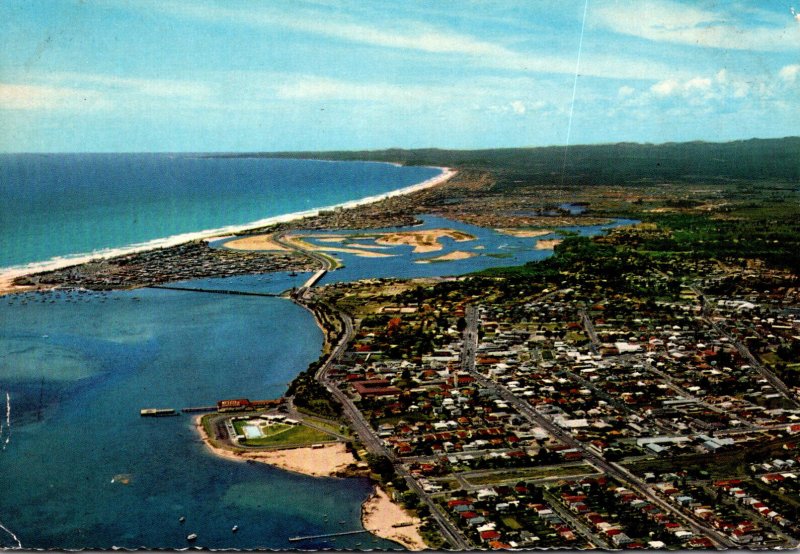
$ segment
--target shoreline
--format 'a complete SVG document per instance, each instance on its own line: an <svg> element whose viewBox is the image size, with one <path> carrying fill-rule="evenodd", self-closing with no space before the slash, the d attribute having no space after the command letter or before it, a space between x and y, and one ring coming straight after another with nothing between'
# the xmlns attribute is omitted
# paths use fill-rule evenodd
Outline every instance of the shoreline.
<svg viewBox="0 0 800 554"><path fill-rule="evenodd" d="M284 470L312 477L340 477L349 475L357 470L356 466L358 462L352 454L346 451L344 443L340 442L324 444L321 448L304 447L263 450L233 450L215 445L207 434L201 422L203 415L194 417L193 424L210 454L227 460L242 462L252 461L272 466Z"/></svg>
<svg viewBox="0 0 800 554"><path fill-rule="evenodd" d="M250 451L236 451L214 445L202 424L202 414L193 418L193 425L200 436L207 452L211 455L230 461L262 463L282 470L316 478L344 478L368 474L368 469L358 467L358 463L352 453L346 451L344 443L326 444L320 448L304 447L285 449ZM376 536L396 543L412 551L426 550L427 546L419 532L421 521L417 517L409 515L401 505L392 501L380 485L375 484L372 492L361 504L361 522L364 529ZM395 528L395 524L407 524Z"/></svg>
<svg viewBox="0 0 800 554"><path fill-rule="evenodd" d="M422 538L420 531L421 522L418 517L409 515L402 506L392 500L380 485L376 484L372 492L362 505L361 514L361 519L363 527L374 535L399 544L411 551L419 551L428 549L427 545ZM407 524L397 527L393 526L398 523Z"/></svg>
<svg viewBox="0 0 800 554"><path fill-rule="evenodd" d="M350 209L398 196L410 194L436 186L449 180L458 173L450 167L425 166L442 170L440 174L422 182L377 195L370 196L337 204L274 216L241 225L233 225L193 232L189 232L132 244L127 246L104 249L88 253L54 257L48 260L0 268L0 294L23 292L31 288L13 286L13 280L26 275L62 269L87 263L96 260L106 259L174 246L197 240L216 240L231 235L283 223L287 223L300 220L304 218L317 216L322 212L340 209Z"/></svg>

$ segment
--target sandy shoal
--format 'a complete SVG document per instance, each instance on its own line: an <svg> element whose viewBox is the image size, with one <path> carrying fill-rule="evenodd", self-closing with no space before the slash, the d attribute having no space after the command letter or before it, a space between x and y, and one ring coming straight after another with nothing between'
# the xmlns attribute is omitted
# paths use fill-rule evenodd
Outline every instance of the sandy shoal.
<svg viewBox="0 0 800 554"><path fill-rule="evenodd" d="M468 259L476 256L475 252L458 251L454 251L447 254L440 256L423 260L416 261L416 263L425 263L445 261L452 261L457 260Z"/></svg>
<svg viewBox="0 0 800 554"><path fill-rule="evenodd" d="M399 505L393 502L381 487L377 487L362 507L362 522L365 529L382 538L398 542L410 550L415 551L425 550L427 547L420 534L421 521L416 517L411 516ZM411 523L411 525L399 527L392 526L399 523Z"/></svg>
<svg viewBox="0 0 800 554"><path fill-rule="evenodd" d="M264 235L257 235L241 238L227 242L223 245L227 248L235 250L264 251L286 251L287 249L282 245L274 241L272 233Z"/></svg>
<svg viewBox="0 0 800 554"><path fill-rule="evenodd" d="M200 421L202 416L198 416L195 420L195 425L208 449L214 454L223 458L236 461L245 461L250 460L271 465L286 470L314 477L330 477L338 474L357 462L353 455L346 450L344 443L325 444L320 448L307 447L279 450L233 450L215 446L209 439Z"/></svg>
<svg viewBox="0 0 800 554"><path fill-rule="evenodd" d="M537 230L531 229L517 229L499 228L494 230L499 233L516 237L521 238L535 238L541 236L547 235L553 233L553 230L541 229Z"/></svg>
<svg viewBox="0 0 800 554"><path fill-rule="evenodd" d="M316 245L304 240L302 235L290 235L285 237L286 241L302 249L319 252L335 252L352 254L361 257L369 257L373 258L386 257L394 257L393 254L384 253L367 250L362 250L357 248L337 247L333 247Z"/></svg>
<svg viewBox="0 0 800 554"><path fill-rule="evenodd" d="M449 229L430 229L432 230L408 231L392 233L387 233L375 239L376 244L391 246L402 245L408 245L413 247L413 252L418 253L425 253L439 251L444 247L439 243L439 239L445 237L450 238L458 242L462 242L475 240L475 237L466 233Z"/></svg>
<svg viewBox="0 0 800 554"><path fill-rule="evenodd" d="M535 246L535 249L540 250L550 250L563 242L563 239L551 239L547 240L538 240Z"/></svg>

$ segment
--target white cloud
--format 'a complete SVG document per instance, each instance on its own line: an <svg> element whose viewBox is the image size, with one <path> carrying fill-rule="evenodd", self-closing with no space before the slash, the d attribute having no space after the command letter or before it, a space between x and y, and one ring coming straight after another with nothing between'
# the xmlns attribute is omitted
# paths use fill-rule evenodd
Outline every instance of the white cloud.
<svg viewBox="0 0 800 554"><path fill-rule="evenodd" d="M60 72L37 76L49 82L86 87L93 87L103 90L128 92L151 97L164 98L189 98L200 99L209 97L213 95L215 86L207 82L161 79L122 77L113 75L67 72Z"/></svg>
<svg viewBox="0 0 800 554"><path fill-rule="evenodd" d="M511 102L511 107L514 112L515 113L520 115L525 114L526 110L526 106L525 105L522 101L516 100Z"/></svg>
<svg viewBox="0 0 800 554"><path fill-rule="evenodd" d="M225 21L241 25L270 29L281 27L292 30L365 45L437 55L459 56L459 63L529 73L574 74L576 65L577 37L575 54L557 55L549 53L514 50L505 45L485 40L428 23L394 20L391 25L369 25L322 15L313 11L300 12L290 16L283 11L270 9L261 5L256 9L243 10L219 5L213 7L162 2L157 8L171 15L216 22ZM618 54L608 55L585 53L581 63L581 74L609 78L654 79L661 75L681 71L657 61L631 57Z"/></svg>
<svg viewBox="0 0 800 554"><path fill-rule="evenodd" d="M791 64L783 67L779 72L779 76L785 81L791 83L795 81L800 73L800 64Z"/></svg>
<svg viewBox="0 0 800 554"><path fill-rule="evenodd" d="M655 95L660 96L668 96L673 94L682 87L680 85L677 80L671 79L666 79L668 80L663 80L651 86L650 89Z"/></svg>
<svg viewBox="0 0 800 554"><path fill-rule="evenodd" d="M635 89L629 86L625 85L621 86L618 90L618 96L622 98L624 98L632 95L635 91Z"/></svg>
<svg viewBox="0 0 800 554"><path fill-rule="evenodd" d="M441 87L417 86L405 86L386 83L370 83L347 81L318 76L290 76L281 77L276 85L274 79L264 79L265 94L283 100L338 101L389 103L401 105L408 104L419 104L422 99L427 103L437 103L454 94ZM271 92L269 81L273 83Z"/></svg>
<svg viewBox="0 0 800 554"><path fill-rule="evenodd" d="M695 46L742 50L779 51L796 51L800 46L800 28L788 16L778 24L770 14L764 16L756 27L733 7L717 12L670 0L625 0L621 2L600 4L592 12L593 23L618 33L634 36L652 41L676 43ZM723 4L719 4L721 10L725 9Z"/></svg>
<svg viewBox="0 0 800 554"><path fill-rule="evenodd" d="M45 86L25 84L0 83L0 109L13 110L92 110L109 108L111 104L108 99L97 91L64 87Z"/></svg>

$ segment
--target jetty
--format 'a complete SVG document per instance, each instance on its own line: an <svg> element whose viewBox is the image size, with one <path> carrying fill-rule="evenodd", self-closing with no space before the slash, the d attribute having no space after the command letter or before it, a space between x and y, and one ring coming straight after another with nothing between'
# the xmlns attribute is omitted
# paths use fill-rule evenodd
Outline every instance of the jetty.
<svg viewBox="0 0 800 554"><path fill-rule="evenodd" d="M291 542L296 542L308 540L328 538L342 536L361 534L368 533L370 531L362 529L362 530L347 531L341 532L332 533L315 535L305 536L300 536L292 537L288 539Z"/></svg>
<svg viewBox="0 0 800 554"><path fill-rule="evenodd" d="M179 415L174 409L170 408L146 408L140 410L140 416L145 417L164 417L175 416Z"/></svg>

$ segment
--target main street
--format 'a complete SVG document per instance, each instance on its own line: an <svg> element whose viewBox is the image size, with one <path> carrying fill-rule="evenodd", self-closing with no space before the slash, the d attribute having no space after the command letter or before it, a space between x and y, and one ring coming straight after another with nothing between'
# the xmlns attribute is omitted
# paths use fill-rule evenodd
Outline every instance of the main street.
<svg viewBox="0 0 800 554"><path fill-rule="evenodd" d="M548 418L538 412L527 402L510 392L507 388L475 371L474 353L477 349L477 341L474 346L465 346L464 352L473 359L462 359L462 368L469 371L478 383L492 391L507 402L515 407L517 411L532 423L540 427L565 444L579 451L587 461L610 476L625 484L638 494L685 524L696 534L706 536L719 547L733 548L737 546L732 541L715 530L689 517L650 490L644 482L625 468L615 463L606 461ZM464 331L464 343L471 342L477 338L477 320L472 321L467 317L467 326ZM466 314L478 314L474 307L468 306Z"/></svg>

